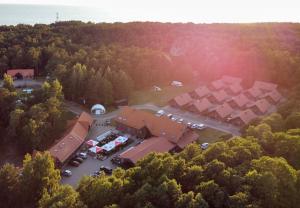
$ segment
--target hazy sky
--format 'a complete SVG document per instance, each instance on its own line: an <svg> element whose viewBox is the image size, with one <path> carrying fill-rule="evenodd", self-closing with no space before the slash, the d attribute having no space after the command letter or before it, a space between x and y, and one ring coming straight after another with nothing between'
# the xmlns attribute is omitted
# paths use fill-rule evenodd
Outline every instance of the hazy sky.
<svg viewBox="0 0 300 208"><path fill-rule="evenodd" d="M40 4L58 4L96 7L106 12L116 21L157 21L186 22L287 22L300 22L300 0L217 0L136 0L0 0L0 3Z"/></svg>

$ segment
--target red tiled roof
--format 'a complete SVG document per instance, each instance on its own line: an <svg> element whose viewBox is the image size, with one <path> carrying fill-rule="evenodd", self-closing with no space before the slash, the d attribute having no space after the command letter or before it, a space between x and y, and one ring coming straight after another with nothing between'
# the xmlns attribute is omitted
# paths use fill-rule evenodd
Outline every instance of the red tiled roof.
<svg viewBox="0 0 300 208"><path fill-rule="evenodd" d="M200 100L196 100L190 105L193 105L197 110L197 111L201 113L201 112L205 111L214 106L207 98L204 98Z"/></svg>
<svg viewBox="0 0 300 208"><path fill-rule="evenodd" d="M198 97L201 98L205 96L210 94L211 93L209 89L205 86L201 86L203 87L199 87L194 90L195 94L197 94Z"/></svg>
<svg viewBox="0 0 300 208"><path fill-rule="evenodd" d="M139 160L146 156L148 154L152 152L161 153L167 152L174 148L176 146L167 139L163 137L151 137L153 138L146 139L140 144L127 150L121 154L120 155L121 158L128 159L135 163Z"/></svg>
<svg viewBox="0 0 300 208"><path fill-rule="evenodd" d="M191 96L187 93L184 93L180 95L179 95L174 98L173 99L175 103L179 106L183 106L188 104L193 101L192 100Z"/></svg>
<svg viewBox="0 0 300 208"><path fill-rule="evenodd" d="M185 131L186 131L187 127L186 125L171 121L168 117L164 116L158 117L148 112L131 108L127 106L122 108L120 113L119 114L115 119L115 121L136 129L140 129L144 127L147 127L151 134L158 137L164 137L175 143L181 138Z"/></svg>
<svg viewBox="0 0 300 208"><path fill-rule="evenodd" d="M14 76L18 73L22 74L22 76L27 77L34 76L34 69L8 69L7 72L8 75L13 76Z"/></svg>
<svg viewBox="0 0 300 208"><path fill-rule="evenodd" d="M225 87L226 87L223 82L222 80L216 80L212 82L211 81L211 85L214 89L219 90Z"/></svg>
<svg viewBox="0 0 300 208"><path fill-rule="evenodd" d="M62 163L64 163L83 143L88 133L88 126L92 124L93 119L87 113L83 112L80 116L77 121L65 135L54 145L49 149L51 155Z"/></svg>
<svg viewBox="0 0 300 208"><path fill-rule="evenodd" d="M232 101L236 103L236 105L240 106L238 107L242 107L244 106L251 101L243 94L241 94L232 98Z"/></svg>
<svg viewBox="0 0 300 208"><path fill-rule="evenodd" d="M252 97L256 98L262 95L262 91L260 89L252 87L253 88L248 89L246 92L250 94Z"/></svg>
<svg viewBox="0 0 300 208"><path fill-rule="evenodd" d="M223 90L219 90L221 91L217 91L211 94L211 96L212 96L219 102L221 102L227 99L228 97L227 93Z"/></svg>
<svg viewBox="0 0 300 208"><path fill-rule="evenodd" d="M264 97L268 97L268 96L275 102L277 102L281 100L282 99L282 95L276 90L272 90L274 91L268 93L263 96Z"/></svg>
<svg viewBox="0 0 300 208"><path fill-rule="evenodd" d="M251 109L247 109L247 110L239 112L239 113L233 116L232 116L231 120L238 118L240 118L246 126L246 124L247 124L254 119L258 117Z"/></svg>
<svg viewBox="0 0 300 208"><path fill-rule="evenodd" d="M251 108L254 106L256 106L262 114L263 113L264 113L268 111L268 110L271 106L271 105L266 99L263 99L259 100L247 106Z"/></svg>
<svg viewBox="0 0 300 208"><path fill-rule="evenodd" d="M242 79L238 77L234 77L225 75L223 76L222 76L221 80L222 80L224 84L230 85L235 84L240 84L242 81Z"/></svg>
<svg viewBox="0 0 300 208"><path fill-rule="evenodd" d="M232 93L236 94L241 92L242 90L243 92L243 89L239 83L236 83L231 85L228 87L228 91L229 89Z"/></svg>
<svg viewBox="0 0 300 208"><path fill-rule="evenodd" d="M177 142L177 145L182 149L189 144L196 141L199 137L199 136L196 132L192 131L187 131L183 137Z"/></svg>
<svg viewBox="0 0 300 208"><path fill-rule="evenodd" d="M271 91L276 89L278 85L273 83L260 81L255 81L254 85L252 86L255 88L256 88L267 91Z"/></svg>
<svg viewBox="0 0 300 208"><path fill-rule="evenodd" d="M229 104L225 103L222 105L217 106L214 110L210 111L212 112L214 111L222 118L224 118L230 115L232 115L230 114L234 111Z"/></svg>

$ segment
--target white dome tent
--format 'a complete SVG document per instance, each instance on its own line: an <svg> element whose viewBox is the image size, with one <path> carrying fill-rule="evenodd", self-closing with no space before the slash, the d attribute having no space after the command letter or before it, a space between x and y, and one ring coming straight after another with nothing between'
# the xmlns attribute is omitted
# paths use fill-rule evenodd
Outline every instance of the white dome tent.
<svg viewBox="0 0 300 208"><path fill-rule="evenodd" d="M93 105L91 109L91 113L95 115L101 115L105 114L106 111L103 105L99 104L94 104L96 105Z"/></svg>

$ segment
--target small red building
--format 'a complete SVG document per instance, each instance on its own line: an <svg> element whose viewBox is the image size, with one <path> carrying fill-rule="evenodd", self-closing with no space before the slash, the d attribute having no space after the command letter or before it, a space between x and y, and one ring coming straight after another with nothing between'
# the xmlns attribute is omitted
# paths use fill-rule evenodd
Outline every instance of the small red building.
<svg viewBox="0 0 300 208"><path fill-rule="evenodd" d="M6 74L11 76L16 79L21 79L25 78L26 79L30 79L34 78L34 69L8 69Z"/></svg>

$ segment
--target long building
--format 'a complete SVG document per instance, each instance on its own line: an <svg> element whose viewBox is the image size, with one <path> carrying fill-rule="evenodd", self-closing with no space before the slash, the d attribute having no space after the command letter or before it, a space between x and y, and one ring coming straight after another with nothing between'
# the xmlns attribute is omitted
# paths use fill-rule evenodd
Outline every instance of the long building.
<svg viewBox="0 0 300 208"><path fill-rule="evenodd" d="M55 158L56 164L57 166L61 166L67 162L72 156L80 147L84 142L86 137L93 122L93 118L87 113L83 112L72 126L65 134L63 137L58 140L58 142L53 145L49 150L49 151L53 158Z"/></svg>
<svg viewBox="0 0 300 208"><path fill-rule="evenodd" d="M136 158L140 159L150 152L167 152L174 149L183 149L187 145L197 140L199 136L184 124L180 124L175 122L164 116L159 117L155 115L145 111L135 109L128 107L123 107L119 115L115 118L116 126L117 130L128 133L137 137L145 139L143 143L121 154L121 158L135 164Z"/></svg>

